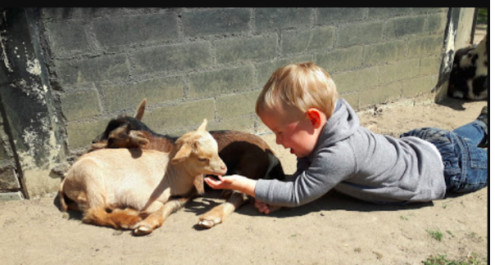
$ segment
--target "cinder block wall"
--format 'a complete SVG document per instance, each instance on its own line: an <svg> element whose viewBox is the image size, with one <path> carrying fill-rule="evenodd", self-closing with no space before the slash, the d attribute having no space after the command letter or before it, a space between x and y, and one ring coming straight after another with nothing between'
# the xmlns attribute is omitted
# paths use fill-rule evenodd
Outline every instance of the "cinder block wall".
<svg viewBox="0 0 495 265"><path fill-rule="evenodd" d="M1 27L8 27L22 32L0 32L2 44L11 49L7 51L8 58L0 68L9 75L17 73L10 68L14 66L23 72L17 81L0 77L9 87L2 87L4 99L18 102L8 104L7 112L0 122L0 199L31 197L55 191L60 179L47 173L59 164L72 159L87 149L93 138L103 131L109 120L122 113L133 115L142 98L148 99L144 122L159 133L179 135L198 126L205 117L209 120L208 129L235 129L260 134L269 132L253 112L257 95L274 70L288 63L313 61L327 70L335 80L341 97L346 98L357 111L374 105L429 92L437 81L449 8L41 8L17 12L3 11L6 21ZM16 109L23 108L16 103L32 105L20 116L22 123L17 123ZM8 18L8 12L18 14L24 24ZM41 124L43 128L23 128L23 124L34 126ZM29 81L27 86L21 80Z"/></svg>
<svg viewBox="0 0 495 265"><path fill-rule="evenodd" d="M254 106L258 93L273 71L290 62L313 61L325 68L334 78L341 96L345 98L357 109L403 97L411 97L430 90L436 81L441 57L443 36L448 8L196 8L162 9L48 8L42 10L41 17L52 60L52 81L62 88L59 94L63 114L66 118L68 147L72 151L87 147L93 137L102 131L109 119L121 113L132 114L141 100L147 97L147 111L143 120L160 133L180 134L199 125L203 118L209 119L209 129L236 129L259 133L268 132L254 113Z"/></svg>

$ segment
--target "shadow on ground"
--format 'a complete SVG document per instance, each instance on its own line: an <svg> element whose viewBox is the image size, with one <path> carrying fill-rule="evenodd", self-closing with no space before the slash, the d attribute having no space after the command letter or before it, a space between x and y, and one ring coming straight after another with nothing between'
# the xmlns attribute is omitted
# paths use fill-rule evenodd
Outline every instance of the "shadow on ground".
<svg viewBox="0 0 495 265"><path fill-rule="evenodd" d="M448 107L454 110L461 111L465 110L466 109L463 105L467 102L482 101L487 101L485 100L465 100L447 97L440 102L437 102L436 104Z"/></svg>

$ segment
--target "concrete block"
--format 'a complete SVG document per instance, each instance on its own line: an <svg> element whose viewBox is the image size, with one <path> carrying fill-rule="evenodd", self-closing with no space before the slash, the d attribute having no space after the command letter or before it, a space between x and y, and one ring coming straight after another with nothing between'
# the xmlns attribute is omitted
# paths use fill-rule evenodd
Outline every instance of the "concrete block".
<svg viewBox="0 0 495 265"><path fill-rule="evenodd" d="M255 14L255 32L271 31L279 29L300 28L309 28L311 21L311 14L312 12L310 8L256 8L254 12Z"/></svg>
<svg viewBox="0 0 495 265"><path fill-rule="evenodd" d="M248 65L230 69L223 69L215 71L195 74L190 76L189 83L189 92L188 97L195 98L203 98L228 93L244 91L252 89L254 81L254 68Z"/></svg>
<svg viewBox="0 0 495 265"><path fill-rule="evenodd" d="M382 29L383 25L382 22L369 22L365 23L346 24L338 28L337 33L338 37L336 43L336 47L347 47L355 45L363 45L375 43L380 41L382 37Z"/></svg>
<svg viewBox="0 0 495 265"><path fill-rule="evenodd" d="M411 11L410 12L411 15L420 15L437 13L443 11L441 10L445 10L447 12L448 12L448 8L441 8L425 7L423 8L417 7L413 8L410 8Z"/></svg>
<svg viewBox="0 0 495 265"><path fill-rule="evenodd" d="M216 103L217 109L217 116L220 120L232 118L254 113L256 101L259 94L258 90L252 92L231 94L223 96L217 97Z"/></svg>
<svg viewBox="0 0 495 265"><path fill-rule="evenodd" d="M172 73L196 69L208 66L212 64L212 56L211 56L208 43L200 41L192 43L176 45L170 45L143 49L137 51L132 54L135 72L138 74L144 74L165 71Z"/></svg>
<svg viewBox="0 0 495 265"><path fill-rule="evenodd" d="M260 88L260 89L264 86L271 76L277 69L286 65L290 63L292 61L289 59L280 59L276 60L270 61L259 63L255 65L256 77L256 86Z"/></svg>
<svg viewBox="0 0 495 265"><path fill-rule="evenodd" d="M65 7L61 8L49 7L51 8L41 8L41 15L43 19L52 20L82 19L89 20L106 16L110 17L113 16L115 17L124 15L128 13L128 9L124 8L116 8L112 7L102 8L69 8Z"/></svg>
<svg viewBox="0 0 495 265"><path fill-rule="evenodd" d="M389 20L385 22L384 27L384 35L386 39L395 38L400 38L409 35L414 34L418 34L424 31L425 21L426 19L424 15L419 17L406 17L394 18Z"/></svg>
<svg viewBox="0 0 495 265"><path fill-rule="evenodd" d="M110 119L103 118L103 119L87 121L88 122L67 122L67 138L69 150L73 151L79 148L89 148L92 141L93 140L104 131Z"/></svg>
<svg viewBox="0 0 495 265"><path fill-rule="evenodd" d="M0 201L6 201L17 200L21 200L25 199L25 198L21 191L18 191L14 192L10 192L0 193Z"/></svg>
<svg viewBox="0 0 495 265"><path fill-rule="evenodd" d="M316 21L316 25L325 25L332 24L334 25L347 22L363 20L367 12L367 8L317 8L316 11L317 16Z"/></svg>
<svg viewBox="0 0 495 265"><path fill-rule="evenodd" d="M176 15L172 12L168 12L161 14L147 14L135 16L126 16L114 17L98 20L93 24L94 31L96 39L101 45L102 47L106 48L124 45L146 43L146 44L161 43L168 41L173 40L178 38L178 28Z"/></svg>
<svg viewBox="0 0 495 265"><path fill-rule="evenodd" d="M412 59L410 60L402 61L392 64L384 65L378 67L379 79L379 84L385 84L401 80L412 78L419 75L419 59Z"/></svg>
<svg viewBox="0 0 495 265"><path fill-rule="evenodd" d="M125 55L106 55L93 58L79 60L75 59L73 60L55 61L58 76L63 84L84 84L90 82L109 80L122 79L128 76L129 72Z"/></svg>
<svg viewBox="0 0 495 265"><path fill-rule="evenodd" d="M285 58L278 59L261 63L255 64L256 78L256 86L261 90L266 83L274 72L279 68L287 65L291 63L299 63L311 61L315 61L314 55L310 54L301 54L299 55L295 55Z"/></svg>
<svg viewBox="0 0 495 265"><path fill-rule="evenodd" d="M395 82L385 85L381 85L372 89L367 90L363 91L359 94L359 109L365 109L373 105L385 103L393 99L399 98L401 93L401 86L400 82Z"/></svg>
<svg viewBox="0 0 495 265"><path fill-rule="evenodd" d="M406 8L400 7L396 8L388 7L385 8L382 7L378 8L369 8L368 13L368 17L371 19L382 19L384 20L389 18L402 16L406 16L410 15L413 11L414 8Z"/></svg>
<svg viewBox="0 0 495 265"><path fill-rule="evenodd" d="M445 13L435 13L437 14L432 14L427 17L426 22L426 31L432 33L437 33L441 34L444 32L446 23L447 21L447 14Z"/></svg>
<svg viewBox="0 0 495 265"><path fill-rule="evenodd" d="M422 58L420 60L420 65L419 74L422 75L438 75L439 70L440 68L441 60L441 56L440 54L437 56L433 56Z"/></svg>
<svg viewBox="0 0 495 265"><path fill-rule="evenodd" d="M402 96L405 97L413 97L426 93L430 93L431 89L435 86L437 79L438 75L433 75L435 76L427 76L417 77L402 81Z"/></svg>
<svg viewBox="0 0 495 265"><path fill-rule="evenodd" d="M299 30L295 31L283 31L281 35L281 44L282 54L298 53L302 52L306 50L309 44L311 37L311 32L307 30Z"/></svg>
<svg viewBox="0 0 495 265"><path fill-rule="evenodd" d="M215 50L217 63L245 62L247 60L253 60L257 61L262 60L269 60L274 58L277 56L276 51L278 38L276 34L271 34L271 35L251 37L249 38L237 38L220 40L214 42L214 46Z"/></svg>
<svg viewBox="0 0 495 265"><path fill-rule="evenodd" d="M308 61L314 62L315 60L315 56L314 58L313 54L307 53L302 53L304 54L295 55L291 56L288 58L287 59L289 63L295 63L310 62Z"/></svg>
<svg viewBox="0 0 495 265"><path fill-rule="evenodd" d="M410 58L415 58L427 55L438 55L442 53L443 45L443 38L441 34L437 34L439 35L426 36L411 40L407 42L408 50L408 54Z"/></svg>
<svg viewBox="0 0 495 265"><path fill-rule="evenodd" d="M209 126L209 130L235 130L253 133L254 131L254 120L253 115L244 115L242 116L234 117L230 117L219 120L221 121L216 121L212 122L211 126Z"/></svg>
<svg viewBox="0 0 495 265"><path fill-rule="evenodd" d="M186 10L181 13L182 21L182 27L185 35L189 37L195 37L216 34L237 34L249 31L250 11L251 10L242 8L227 8L223 9L198 9Z"/></svg>
<svg viewBox="0 0 495 265"><path fill-rule="evenodd" d="M99 102L99 97L98 93L94 90L90 89L86 90L68 91L61 96L61 100L62 112L69 122L70 121L78 120L79 119L92 117L100 114L101 112Z"/></svg>
<svg viewBox="0 0 495 265"><path fill-rule="evenodd" d="M356 92L366 90L374 87L378 85L379 78L378 75L378 67L371 67L350 72L338 73L332 76L337 87L337 91L340 93L345 93Z"/></svg>
<svg viewBox="0 0 495 265"><path fill-rule="evenodd" d="M335 27L331 26L327 26L325 27L320 27L312 30L311 33L311 39L309 43L308 49L312 50L316 49L323 50L328 50L332 48L333 48L336 36L335 35Z"/></svg>
<svg viewBox="0 0 495 265"><path fill-rule="evenodd" d="M159 133L179 135L186 132L197 128L205 118L210 122L214 121L215 115L215 101L212 99L203 99L205 100L190 101L175 105L166 106L149 111L144 115L143 120L148 126Z"/></svg>
<svg viewBox="0 0 495 265"><path fill-rule="evenodd" d="M400 41L393 41L384 43L376 44L371 45L364 47L363 56L363 61L365 66L369 66L383 64L388 62L392 62L397 61L405 57L407 53L407 47L404 41L398 40Z"/></svg>
<svg viewBox="0 0 495 265"><path fill-rule="evenodd" d="M89 52L91 51L90 43L88 39L83 21L61 21L59 22L50 22L46 23L46 26L48 39L52 47L51 49L55 57L62 57L80 53Z"/></svg>
<svg viewBox="0 0 495 265"><path fill-rule="evenodd" d="M126 109L135 110L140 102L145 98L147 99L147 106L163 102L178 100L184 98L185 83L178 77L171 77L169 78L159 78L141 81L133 83L123 83L119 84L111 83L101 84L101 90L105 98L103 106L108 112L115 112L119 110Z"/></svg>
<svg viewBox="0 0 495 265"><path fill-rule="evenodd" d="M316 63L323 68L332 75L337 72L349 70L358 68L362 65L363 55L363 46L355 46L347 48L333 50L329 52L319 53L316 54Z"/></svg>

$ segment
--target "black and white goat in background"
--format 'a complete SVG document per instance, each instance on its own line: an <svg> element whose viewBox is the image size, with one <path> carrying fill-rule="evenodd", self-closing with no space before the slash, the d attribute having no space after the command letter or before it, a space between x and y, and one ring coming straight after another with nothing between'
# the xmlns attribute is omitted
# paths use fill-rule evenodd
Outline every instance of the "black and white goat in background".
<svg viewBox="0 0 495 265"><path fill-rule="evenodd" d="M459 49L455 52L452 67L450 72L443 82L439 82L432 92L437 92L434 101L438 103L447 97L472 100L485 100L488 96L488 59L487 48L488 50L487 36L485 36L478 44Z"/></svg>

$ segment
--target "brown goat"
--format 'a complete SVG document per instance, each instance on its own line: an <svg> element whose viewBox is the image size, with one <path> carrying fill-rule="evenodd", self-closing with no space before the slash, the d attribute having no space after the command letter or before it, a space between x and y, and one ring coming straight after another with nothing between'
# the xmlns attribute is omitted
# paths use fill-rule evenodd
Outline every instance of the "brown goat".
<svg viewBox="0 0 495 265"><path fill-rule="evenodd" d="M237 131L210 131L210 134L214 137L218 144L219 154L222 160L226 163L228 170L227 175L236 174L242 175L252 179L269 178L284 179L285 176L280 162L270 149L267 143L257 136L253 134ZM139 120L144 116L145 103L144 99L139 106L135 118L122 115L117 118L110 121L105 131L93 141L92 148L96 149L103 148L110 148L133 147L139 146L143 149L167 150L168 146L175 141L174 137L159 134L154 132ZM224 191L223 194L227 198L226 202L219 205L199 217L198 225L205 228L210 228L224 221L226 217L244 204L249 201L249 197L243 193L237 192Z"/></svg>
<svg viewBox="0 0 495 265"><path fill-rule="evenodd" d="M194 187L199 193L203 192L203 174L224 175L227 171L225 164L218 155L218 146L215 140L206 130L207 121L205 119L201 126L195 131L187 133L173 142L168 143L165 149L160 151L150 149L124 148L94 150L81 156L71 167L61 183L59 193L61 208L65 211L69 208L83 211L83 222L120 229L133 229L134 235L150 234L154 229L160 227L167 217L186 203L196 193Z"/></svg>

